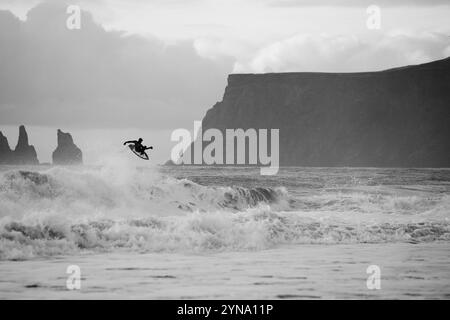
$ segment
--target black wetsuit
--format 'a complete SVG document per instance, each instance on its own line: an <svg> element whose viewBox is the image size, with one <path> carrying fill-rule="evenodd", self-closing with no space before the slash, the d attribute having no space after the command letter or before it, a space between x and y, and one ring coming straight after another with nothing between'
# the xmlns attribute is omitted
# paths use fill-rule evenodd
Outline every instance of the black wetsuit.
<svg viewBox="0 0 450 320"><path fill-rule="evenodd" d="M152 149L154 148L152 147L147 147L143 145L142 144L140 141L135 140L132 140L124 142L124 145L130 143L134 144L134 150L139 153L144 154L145 150Z"/></svg>

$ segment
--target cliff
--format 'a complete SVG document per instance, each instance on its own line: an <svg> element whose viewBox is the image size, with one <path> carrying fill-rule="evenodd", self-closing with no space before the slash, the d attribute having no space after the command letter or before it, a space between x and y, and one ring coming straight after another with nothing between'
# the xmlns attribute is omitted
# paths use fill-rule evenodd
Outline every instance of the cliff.
<svg viewBox="0 0 450 320"><path fill-rule="evenodd" d="M26 131L25 126L21 125L19 128L19 136L18 141L16 147L13 152L11 164L34 165L39 164L34 146L29 145L28 139L28 135Z"/></svg>
<svg viewBox="0 0 450 320"><path fill-rule="evenodd" d="M421 65L411 66L376 72L354 73L281 73L259 74L233 74L229 76L223 99L207 112L202 122L203 132L211 127L223 131L227 128L259 129L279 128L280 166L353 166L376 167L450 167L450 58Z"/></svg>
<svg viewBox="0 0 450 320"><path fill-rule="evenodd" d="M82 164L82 151L74 144L72 136L68 133L64 133L59 128L57 131L57 147L52 155L53 164L60 165L71 165Z"/></svg>

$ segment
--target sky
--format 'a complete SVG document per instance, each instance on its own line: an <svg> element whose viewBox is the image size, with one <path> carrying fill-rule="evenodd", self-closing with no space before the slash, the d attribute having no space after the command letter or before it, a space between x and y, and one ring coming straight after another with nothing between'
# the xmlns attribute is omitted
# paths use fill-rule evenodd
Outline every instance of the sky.
<svg viewBox="0 0 450 320"><path fill-rule="evenodd" d="M75 141L83 151L87 163L100 162L104 153L121 152L121 141L143 136L145 144L155 146L152 154L154 162L161 163L169 158L171 148L176 143L170 141L170 133L178 127L192 130L194 120L201 120L208 109L222 99L228 73L300 72L304 71L337 72L372 71L435 60L450 56L450 1L442 0L244 0L96 0L76 1L0 0L0 131L7 135L11 147L16 146L18 125L25 124L41 162L49 162L56 143L56 128L71 132ZM82 11L80 30L69 30L65 24L70 15L66 12L68 5L78 5ZM369 5L376 5L380 13L380 29L368 29L367 22L373 13Z"/></svg>

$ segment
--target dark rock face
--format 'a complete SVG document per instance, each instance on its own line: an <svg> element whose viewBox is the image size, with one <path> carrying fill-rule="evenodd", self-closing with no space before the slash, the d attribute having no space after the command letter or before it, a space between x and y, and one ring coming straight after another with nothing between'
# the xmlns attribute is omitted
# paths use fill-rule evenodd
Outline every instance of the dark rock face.
<svg viewBox="0 0 450 320"><path fill-rule="evenodd" d="M404 67L377 72L357 73L297 73L241 74L230 75L223 99L208 111L202 122L203 131L213 127L221 130L237 128L280 129L280 165L289 166L353 166L376 167L450 167L450 58L421 65Z"/></svg>
<svg viewBox="0 0 450 320"><path fill-rule="evenodd" d="M9 146L9 144L7 138L3 135L1 131L0 132L0 164L8 164L11 162L12 158L12 152Z"/></svg>
<svg viewBox="0 0 450 320"><path fill-rule="evenodd" d="M65 133L58 129L57 134L57 140L58 144L55 150L52 155L53 164L60 165L73 165L82 164L82 151L74 144L72 136L68 133Z"/></svg>
<svg viewBox="0 0 450 320"><path fill-rule="evenodd" d="M28 139L28 135L26 131L25 126L21 125L19 128L19 138L16 147L13 152L13 157L12 164L35 165L39 164L34 146L29 145Z"/></svg>
<svg viewBox="0 0 450 320"><path fill-rule="evenodd" d="M176 164L171 160L167 160L164 164L164 166L175 166Z"/></svg>

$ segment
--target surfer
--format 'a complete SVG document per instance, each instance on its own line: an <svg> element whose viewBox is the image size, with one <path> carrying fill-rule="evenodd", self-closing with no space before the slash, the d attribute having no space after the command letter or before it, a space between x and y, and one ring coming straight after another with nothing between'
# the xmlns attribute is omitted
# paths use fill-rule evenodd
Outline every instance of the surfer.
<svg viewBox="0 0 450 320"><path fill-rule="evenodd" d="M147 147L144 145L142 145L143 138L139 138L136 142L136 140L132 140L124 142L123 145L129 144L129 143L134 145L134 149L135 151L141 153L139 154L145 155L145 151L149 149L153 149L153 146Z"/></svg>

